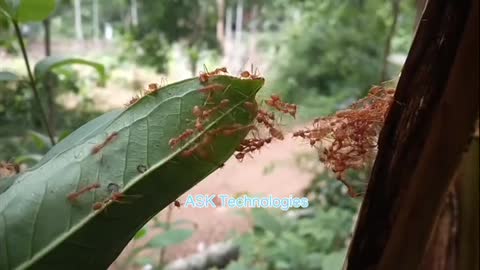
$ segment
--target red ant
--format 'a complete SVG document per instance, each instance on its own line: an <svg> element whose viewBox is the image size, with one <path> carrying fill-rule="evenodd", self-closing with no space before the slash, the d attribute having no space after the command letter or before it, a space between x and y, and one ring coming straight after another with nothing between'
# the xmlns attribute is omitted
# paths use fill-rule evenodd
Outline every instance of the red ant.
<svg viewBox="0 0 480 270"><path fill-rule="evenodd" d="M275 138L280 140L284 140L284 136L282 132L280 130L273 127L269 128L269 133Z"/></svg>
<svg viewBox="0 0 480 270"><path fill-rule="evenodd" d="M258 104L255 102L246 101L245 103L244 101L244 107L251 113L255 115L258 113Z"/></svg>
<svg viewBox="0 0 480 270"><path fill-rule="evenodd" d="M177 200L174 201L174 206L178 208L182 207L181 206L181 203Z"/></svg>
<svg viewBox="0 0 480 270"><path fill-rule="evenodd" d="M219 92L225 90L225 86L218 84L214 84L207 86L200 89L198 91L204 94L208 94L209 95L215 92Z"/></svg>
<svg viewBox="0 0 480 270"><path fill-rule="evenodd" d="M96 202L92 205L92 209L96 211L96 210L100 210L103 209L104 205L105 207L105 203L103 202Z"/></svg>
<svg viewBox="0 0 480 270"><path fill-rule="evenodd" d="M210 77L208 73L201 73L199 77L199 80L202 84L208 82L209 77Z"/></svg>
<svg viewBox="0 0 480 270"><path fill-rule="evenodd" d="M241 152L235 154L235 158L241 162L241 160L242 162L245 156L245 153Z"/></svg>
<svg viewBox="0 0 480 270"><path fill-rule="evenodd" d="M114 132L108 136L103 143L100 144L94 147L91 152L93 156L95 154L96 154L101 151L104 147L115 140L118 136L118 132Z"/></svg>
<svg viewBox="0 0 480 270"><path fill-rule="evenodd" d="M201 118L197 118L196 121L195 126L196 130L200 132L204 130L204 128L203 124L201 120Z"/></svg>
<svg viewBox="0 0 480 270"><path fill-rule="evenodd" d="M127 107L127 108L131 106L137 102L140 98L140 96L136 95L137 96L132 97L129 102L124 105Z"/></svg>
<svg viewBox="0 0 480 270"><path fill-rule="evenodd" d="M193 129L186 129L182 134L175 138L170 139L169 141L169 145L173 148L180 142L185 140L192 135L193 135L194 131Z"/></svg>
<svg viewBox="0 0 480 270"><path fill-rule="evenodd" d="M150 83L148 86L148 93L154 92L158 90L159 88L158 84L156 83Z"/></svg>
<svg viewBox="0 0 480 270"><path fill-rule="evenodd" d="M269 137L265 139L256 139L258 138L247 139L243 140L237 148L235 149L238 153L235 154L234 157L240 161L242 161L245 156L245 155L255 151L255 150L259 150L266 144L272 143L271 142L273 137Z"/></svg>
<svg viewBox="0 0 480 270"><path fill-rule="evenodd" d="M195 105L192 110L193 115L195 115L197 117L202 117L203 113L203 110L197 105Z"/></svg>
<svg viewBox="0 0 480 270"><path fill-rule="evenodd" d="M208 71L205 66L205 72L201 73L199 77L200 82L202 83L206 83L209 79L210 76L218 75L222 73L228 73L228 72L226 68L227 67L223 67L215 69L213 72L208 72Z"/></svg>
<svg viewBox="0 0 480 270"><path fill-rule="evenodd" d="M98 183L94 183L94 184L89 185L76 192L70 193L67 197L70 202L75 202L78 198L80 196L83 194L91 191L101 187L102 186Z"/></svg>
<svg viewBox="0 0 480 270"><path fill-rule="evenodd" d="M240 77L245 78L250 78L250 76L251 76L249 71L244 71L240 73Z"/></svg>
<svg viewBox="0 0 480 270"><path fill-rule="evenodd" d="M283 113L290 114L294 119L296 116L297 108L296 104L285 103L281 101L281 98L277 95L272 95L270 99L266 101L266 104L271 107Z"/></svg>
<svg viewBox="0 0 480 270"><path fill-rule="evenodd" d="M202 115L199 117L202 119L207 119L212 115L218 111L218 110L227 108L230 102L228 99L223 99L218 105L210 109L202 111ZM194 113L199 113L197 112L196 112Z"/></svg>
<svg viewBox="0 0 480 270"><path fill-rule="evenodd" d="M242 78L255 79L261 78L256 74L258 73L258 69L256 68L254 72L253 67L253 63L251 66L251 70L250 72L245 70L240 73L240 77Z"/></svg>
<svg viewBox="0 0 480 270"><path fill-rule="evenodd" d="M182 151L180 155L185 158L190 157L194 154L197 149L197 145L194 146L186 150Z"/></svg>
<svg viewBox="0 0 480 270"><path fill-rule="evenodd" d="M292 137L300 137L304 139L306 138L306 134L304 134L308 132L309 131L300 130L298 131L296 131L294 132Z"/></svg>

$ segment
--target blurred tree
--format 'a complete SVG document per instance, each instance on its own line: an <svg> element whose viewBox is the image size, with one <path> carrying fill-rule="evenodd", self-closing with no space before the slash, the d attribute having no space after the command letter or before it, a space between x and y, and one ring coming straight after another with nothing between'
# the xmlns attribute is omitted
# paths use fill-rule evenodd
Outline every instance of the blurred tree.
<svg viewBox="0 0 480 270"><path fill-rule="evenodd" d="M318 108L322 108L322 113L327 113L337 109L336 104L344 102L349 98L354 98L359 96L369 89L371 84L379 82L387 33L391 24L392 3L378 0L364 1L336 1L330 0L319 3L315 1L288 1L284 0L264 5L262 9L262 15L266 18L262 25L263 31L273 31L277 33L273 37L269 36L263 42L267 47L272 43L276 44L276 48L273 53L273 67L272 74L275 80L272 86L277 91L283 92L287 100L298 103L303 103L304 107L310 107L315 109L318 116ZM398 15L397 29L402 38L393 37L391 48L387 53L406 52L410 43L415 16L413 3L404 2L402 4L402 13ZM335 102L322 100L326 96L334 97ZM388 73L386 77L391 77L392 73ZM399 70L392 70L394 75Z"/></svg>
<svg viewBox="0 0 480 270"><path fill-rule="evenodd" d="M83 35L82 16L81 4L81 0L74 0L74 8L75 20L75 24L76 38L79 40L83 40L84 36Z"/></svg>
<svg viewBox="0 0 480 270"><path fill-rule="evenodd" d="M141 49L137 59L144 64L155 67L160 72L165 72L167 55L171 44L178 41L182 42L189 51L189 55L196 56L201 49L214 48L218 48L216 34L217 14L215 0L199 1L178 0L174 1L144 1L138 8L140 16L138 19L138 26L132 29L132 39L137 42ZM197 57L190 57L190 65L194 75L196 66Z"/></svg>

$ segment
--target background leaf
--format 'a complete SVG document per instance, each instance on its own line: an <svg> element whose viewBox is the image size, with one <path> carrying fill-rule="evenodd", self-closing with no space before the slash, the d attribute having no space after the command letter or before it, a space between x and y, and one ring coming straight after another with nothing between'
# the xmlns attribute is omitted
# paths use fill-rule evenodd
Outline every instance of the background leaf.
<svg viewBox="0 0 480 270"><path fill-rule="evenodd" d="M156 236L150 241L148 245L153 248L161 248L169 246L176 244L178 244L188 239L192 236L193 232L193 230L185 229L172 229L166 231L161 234Z"/></svg>
<svg viewBox="0 0 480 270"><path fill-rule="evenodd" d="M14 81L18 79L16 75L17 74L11 73L13 72L4 71L0 71L0 81Z"/></svg>
<svg viewBox="0 0 480 270"><path fill-rule="evenodd" d="M9 18L14 18L16 14L18 7L20 4L20 0L0 0L0 10L3 14Z"/></svg>
<svg viewBox="0 0 480 270"><path fill-rule="evenodd" d="M143 238L147 233L147 229L148 228L144 227L138 231L135 235L134 238L135 240Z"/></svg>
<svg viewBox="0 0 480 270"><path fill-rule="evenodd" d="M40 61L35 65L34 70L35 78L39 81L43 79L47 73L56 67L67 65L79 64L86 65L93 67L98 73L100 77L100 84L104 84L106 80L106 75L104 66L102 64L95 62L79 58L63 56L50 56L45 58Z"/></svg>
<svg viewBox="0 0 480 270"><path fill-rule="evenodd" d="M20 22L34 22L41 21L47 18L52 14L55 9L56 1L54 0L22 0L18 8L16 19Z"/></svg>
<svg viewBox="0 0 480 270"><path fill-rule="evenodd" d="M20 22L34 22L41 21L49 17L53 12L55 10L56 2L55 0L0 0L0 7L4 13L13 19Z"/></svg>

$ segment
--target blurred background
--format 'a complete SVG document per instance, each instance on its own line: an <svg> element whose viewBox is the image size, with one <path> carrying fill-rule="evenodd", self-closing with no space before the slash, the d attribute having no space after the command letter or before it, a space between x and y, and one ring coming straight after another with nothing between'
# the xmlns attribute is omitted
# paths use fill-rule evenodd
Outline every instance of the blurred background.
<svg viewBox="0 0 480 270"><path fill-rule="evenodd" d="M259 99L278 93L288 102L298 104L299 109L296 121L283 119L282 124L286 132L307 126L316 117L325 116L345 107L366 94L372 85L397 78L409 49L424 1L404 0L284 0L266 1L244 0L180 0L158 1L132 0L58 0L55 13L43 22L20 25L30 60L33 64L48 55L79 57L104 65L106 79L100 69L79 65L68 65L55 68L38 88L55 137L61 139L86 122L109 110L122 107L132 97L154 82L163 85L194 76L203 71L225 66L232 73L238 75L242 70L256 71L267 80ZM323 168L314 148L288 134L284 143L273 143L252 158L248 157L241 163L233 159L178 199L182 204L187 196L203 193L236 195L243 194L286 196L308 196L311 206L305 210L271 211L260 209L249 211L220 208L193 209L169 206L143 228L109 269L199 269L340 269L342 264L361 198L350 198L345 187ZM13 26L0 15L0 71L9 71L20 77L15 81L0 81L0 159L20 163L24 168L34 165L51 146L42 125L32 92L27 82L27 74ZM365 187L368 175L368 170L350 173L350 179ZM216 263L206 260L210 257L217 259ZM188 263L199 267L187 268Z"/></svg>

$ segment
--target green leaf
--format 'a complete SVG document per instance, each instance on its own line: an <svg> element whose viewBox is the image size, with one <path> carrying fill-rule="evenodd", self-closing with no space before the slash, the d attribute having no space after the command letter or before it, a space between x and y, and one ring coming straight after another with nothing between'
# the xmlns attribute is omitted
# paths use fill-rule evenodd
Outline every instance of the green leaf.
<svg viewBox="0 0 480 270"><path fill-rule="evenodd" d="M192 226L193 227L197 226L195 225L197 224L192 221L188 220L177 220L169 224L165 222L157 222L154 226L158 228L166 229L183 225L183 224L187 224Z"/></svg>
<svg viewBox="0 0 480 270"><path fill-rule="evenodd" d="M22 0L17 13L16 19L20 22L34 22L41 21L47 18L52 14L55 9L56 1L54 0Z"/></svg>
<svg viewBox="0 0 480 270"><path fill-rule="evenodd" d="M1 13L5 15L6 17L11 19L15 17L16 13L16 9L17 10L20 3L20 1L18 0L0 0L0 9Z"/></svg>
<svg viewBox="0 0 480 270"><path fill-rule="evenodd" d="M322 269L341 269L344 262L345 257L346 253L346 249L338 251L337 251L330 253L325 256L324 257L322 263L321 262Z"/></svg>
<svg viewBox="0 0 480 270"><path fill-rule="evenodd" d="M55 10L56 2L55 0L0 0L0 10L8 17L19 22L32 22L41 21L49 17L53 12Z"/></svg>
<svg viewBox="0 0 480 270"><path fill-rule="evenodd" d="M148 246L152 248L161 248L170 246L176 244L178 244L188 239L192 236L193 232L193 230L185 229L173 229L165 231L161 234L156 236L151 240L149 241Z"/></svg>
<svg viewBox="0 0 480 270"><path fill-rule="evenodd" d="M6 71L0 71L0 81L14 81L18 79L16 75L13 73Z"/></svg>
<svg viewBox="0 0 480 270"><path fill-rule="evenodd" d="M147 229L148 228L144 227L141 229L135 234L134 239L137 240L143 238L147 233Z"/></svg>
<svg viewBox="0 0 480 270"><path fill-rule="evenodd" d="M251 213L254 219L254 222L255 226L267 231L271 231L272 233L276 235L280 234L282 230L282 226L277 218L268 211L268 210L260 208L255 208L253 209L252 209Z"/></svg>
<svg viewBox="0 0 480 270"><path fill-rule="evenodd" d="M225 91L214 95L212 101L217 104L224 99L229 99L229 104L204 123L204 130L195 133L173 150L168 143L170 139L178 136L188 128L193 128L195 124L192 108L196 106L215 106L206 104L206 95L197 90L204 87L197 77L166 86L144 97L127 109L116 110L105 114L87 123L52 148L37 165L15 177L15 182L0 195L0 269L70 269L74 261L76 269L106 269L148 220L216 169L234 153L235 149L247 134L247 130L227 136L217 135L205 149L207 156L203 158L197 155L187 156L181 154L204 141L208 132L218 128L228 127L234 124L247 125L253 122L255 116L243 107L246 101L253 102L257 92L263 85L264 79L250 80L221 75L210 78L208 83L226 86ZM101 184L99 188L81 195L74 203L67 200L68 195L95 183ZM116 185L125 197L122 204L109 200L112 186ZM114 133L116 137L95 154L92 150L106 141ZM106 202L101 210L93 210L92 205L99 202ZM138 170L139 165L145 166L147 171Z"/></svg>
<svg viewBox="0 0 480 270"><path fill-rule="evenodd" d="M49 148L52 146L50 141L49 137L43 134L32 130L28 130L27 132L30 137L38 150L44 150Z"/></svg>
<svg viewBox="0 0 480 270"><path fill-rule="evenodd" d="M102 64L95 62L79 58L72 57L58 56L50 56L43 59L36 64L34 68L34 72L36 80L39 81L43 80L43 79L47 73L56 67L67 65L79 64L86 65L93 67L98 73L100 77L100 84L104 84L106 80L106 75L104 66Z"/></svg>

